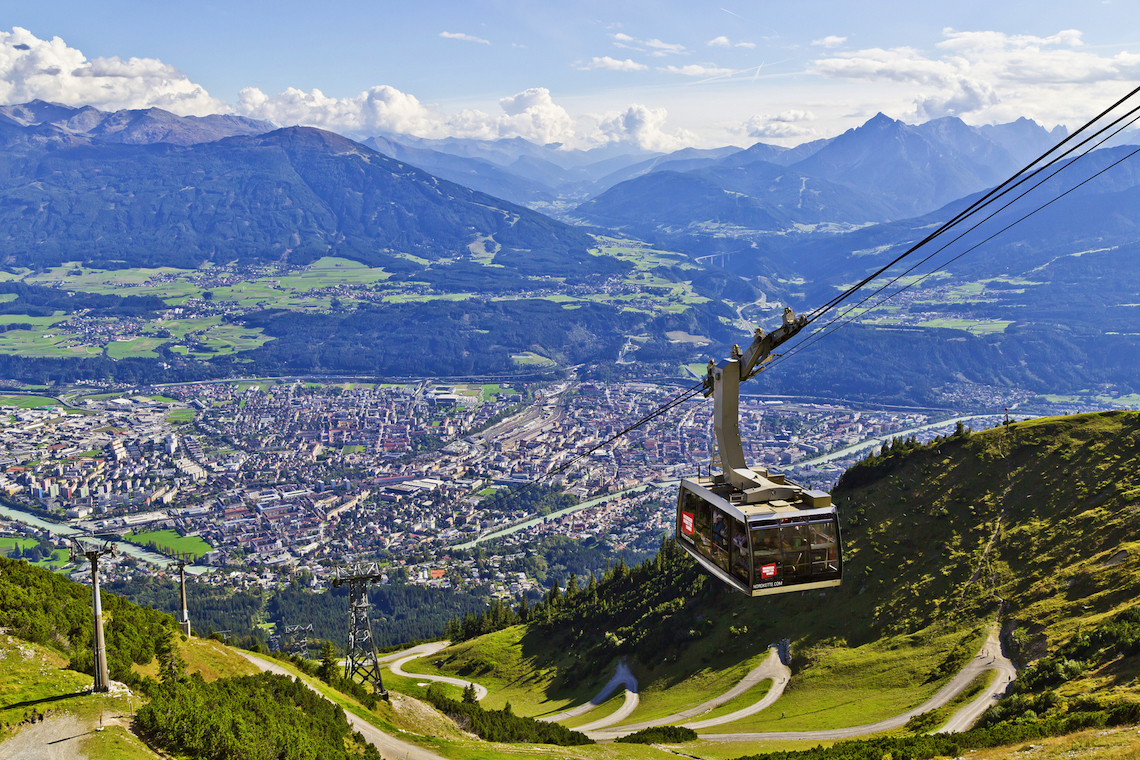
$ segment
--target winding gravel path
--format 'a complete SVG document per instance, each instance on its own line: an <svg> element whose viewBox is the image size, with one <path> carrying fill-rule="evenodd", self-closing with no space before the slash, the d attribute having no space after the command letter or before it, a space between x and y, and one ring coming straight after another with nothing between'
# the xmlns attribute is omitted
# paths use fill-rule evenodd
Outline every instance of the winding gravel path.
<svg viewBox="0 0 1140 760"><path fill-rule="evenodd" d="M579 716L595 709L606 701L618 687L624 685L626 689L626 704L617 712L622 712L629 704L632 696L633 705L624 715L630 714L638 703L638 682L624 661L619 661L614 675L590 701L579 706L552 716L536 718L545 722L555 722Z"/></svg>
<svg viewBox="0 0 1140 760"><path fill-rule="evenodd" d="M902 714L870 724L837 729L811 731L707 733L700 734L701 739L717 741L830 740L850 738L887 731L904 726L915 715L937 709L947 704L964 691L977 676L988 670L998 670L1001 674L994 686L952 718L947 727L965 722L970 724L982 711L973 712L983 701L982 696L991 702L995 694L1003 693L1015 674L1012 664L1003 654L995 634L991 633L979 653L949 682L924 703ZM968 717L968 721L958 719L964 714Z"/></svg>
<svg viewBox="0 0 1140 760"><path fill-rule="evenodd" d="M732 688L720 695L691 708L660 718L601 731L596 730L620 722L615 719L600 726L592 724L578 729L586 732L590 738L601 741L612 740L646 728L672 724L702 715L745 693L766 679L774 681L766 696L752 705L724 716L685 725L693 729L732 722L765 709L780 697L790 678L790 669L781 663L776 648L772 647L763 663L751 671Z"/></svg>
<svg viewBox="0 0 1140 760"><path fill-rule="evenodd" d="M346 710L345 715L353 729L360 732L369 742L375 746L386 760L446 760L443 756L414 744L400 740L383 732L366 720ZM274 673L292 678L293 674L282 667L242 650L234 649L235 652L248 660L263 671Z"/></svg>
<svg viewBox="0 0 1140 760"><path fill-rule="evenodd" d="M388 665L391 672L399 676L415 679L451 684L465 689L469 685L475 686L476 700L481 702L488 694L487 689L483 686L473 682L457 678L432 674L410 673L403 670L402 666L413 660L434 654L450 645L450 641L434 642L410 649L400 654L405 655Z"/></svg>
<svg viewBox="0 0 1140 760"><path fill-rule="evenodd" d="M988 667L982 667L979 672L986 670L996 670L998 675L992 684L972 702L961 709L941 728L934 733L954 733L968 730L985 711L1004 696L1009 686L1016 677L1016 670L1011 662L1004 654L999 643L992 636L972 663L971 666L980 659L989 656Z"/></svg>

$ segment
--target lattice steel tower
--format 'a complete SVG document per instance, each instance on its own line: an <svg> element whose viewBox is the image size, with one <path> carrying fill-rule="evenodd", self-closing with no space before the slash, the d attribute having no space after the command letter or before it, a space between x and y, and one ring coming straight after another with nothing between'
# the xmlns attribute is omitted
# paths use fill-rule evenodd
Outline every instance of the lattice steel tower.
<svg viewBox="0 0 1140 760"><path fill-rule="evenodd" d="M307 624L285 625L283 640L288 640L288 646L287 650L289 654L305 658L308 657L308 635L315 631L312 623ZM282 649L286 649L283 644Z"/></svg>
<svg viewBox="0 0 1140 760"><path fill-rule="evenodd" d="M369 606L368 591L370 584L379 580L382 575L376 562L338 569L331 586L349 585L349 623L345 667L345 677L353 681L359 674L361 682L373 685L376 694L386 699L388 695L383 685L377 653L372 634L368 613Z"/></svg>
<svg viewBox="0 0 1140 760"><path fill-rule="evenodd" d="M116 552L115 547L109 539L91 535L69 537L73 545L70 551L70 557L73 561L78 556L84 556L90 562L92 586L93 630L94 692L108 692L110 680L106 655L106 649L104 636L98 568L100 557L108 555L113 557Z"/></svg>

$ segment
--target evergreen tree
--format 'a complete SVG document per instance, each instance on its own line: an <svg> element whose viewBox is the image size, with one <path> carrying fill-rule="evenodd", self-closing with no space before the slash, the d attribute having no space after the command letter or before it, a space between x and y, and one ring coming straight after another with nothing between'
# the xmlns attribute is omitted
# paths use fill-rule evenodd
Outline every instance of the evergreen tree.
<svg viewBox="0 0 1140 760"><path fill-rule="evenodd" d="M160 636L155 646L155 652L159 665L159 676L162 683L167 684L183 680L186 664L180 653L175 632L172 628L166 628L164 635Z"/></svg>
<svg viewBox="0 0 1140 760"><path fill-rule="evenodd" d="M468 683L463 691L462 702L466 704L475 704L477 701L476 689L473 683Z"/></svg>
<svg viewBox="0 0 1140 760"><path fill-rule="evenodd" d="M332 678L336 675L338 669L336 660L334 647L331 641L325 640L322 645L320 652L320 664L317 673L319 678L327 683L331 682Z"/></svg>

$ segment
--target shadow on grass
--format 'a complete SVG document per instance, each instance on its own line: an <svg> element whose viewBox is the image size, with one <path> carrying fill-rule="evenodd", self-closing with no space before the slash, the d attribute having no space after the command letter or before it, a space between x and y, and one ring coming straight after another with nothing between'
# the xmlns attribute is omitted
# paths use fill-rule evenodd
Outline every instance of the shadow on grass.
<svg viewBox="0 0 1140 760"><path fill-rule="evenodd" d="M8 705L0 705L0 710L9 710L30 707L42 704L54 702L86 695L88 691L79 691L79 692L57 695L34 700L28 700Z"/></svg>

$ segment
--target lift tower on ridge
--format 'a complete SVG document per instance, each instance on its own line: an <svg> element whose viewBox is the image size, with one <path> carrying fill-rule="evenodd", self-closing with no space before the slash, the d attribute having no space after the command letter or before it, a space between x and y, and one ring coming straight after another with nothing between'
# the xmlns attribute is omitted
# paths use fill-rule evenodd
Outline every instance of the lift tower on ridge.
<svg viewBox="0 0 1140 760"><path fill-rule="evenodd" d="M116 552L114 544L108 538L92 535L70 536L72 544L69 557L73 560L80 556L86 557L90 564L92 588L93 634L94 692L108 692L110 681L107 660L103 626L100 587L98 571L99 559L104 556L114 556Z"/></svg>
<svg viewBox="0 0 1140 760"><path fill-rule="evenodd" d="M368 589L371 583L379 581L382 576L377 563L366 563L338 569L331 586L349 585L349 623L345 665L345 678L353 681L359 673L361 682L371 684L377 695L387 700L388 694L382 683L379 662L368 615Z"/></svg>
<svg viewBox="0 0 1140 760"><path fill-rule="evenodd" d="M181 606L177 616L178 625L182 634L188 637L192 634L188 612L185 571L186 565L191 564L195 556L190 553L174 553L172 555L175 561L174 564L178 567L180 579Z"/></svg>

